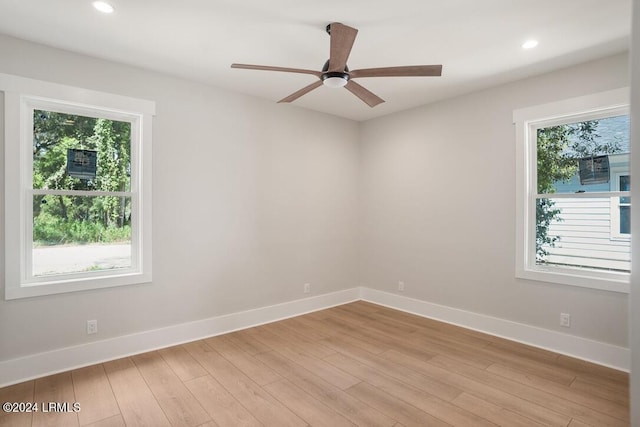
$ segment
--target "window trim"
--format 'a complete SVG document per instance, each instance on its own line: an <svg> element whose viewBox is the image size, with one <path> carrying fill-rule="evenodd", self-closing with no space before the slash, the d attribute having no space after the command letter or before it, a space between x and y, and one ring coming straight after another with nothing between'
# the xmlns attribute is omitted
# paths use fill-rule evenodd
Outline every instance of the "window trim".
<svg viewBox="0 0 640 427"><path fill-rule="evenodd" d="M535 137L537 128L582 120L600 118L622 114L628 114L629 102L629 87L613 90L515 110L513 114L516 136L516 255L515 277L519 278L624 293L629 293L630 274L626 273L601 271L554 266L541 266L535 264L535 200L537 196L536 176L537 168L536 155Z"/></svg>
<svg viewBox="0 0 640 427"><path fill-rule="evenodd" d="M151 216L151 145L152 117L155 113L155 102L8 75L0 73L0 91L4 92L5 144L5 300L150 282L152 278ZM25 167L32 164L31 150L32 142L25 139L33 132L29 128L34 104L40 107L48 105L69 112L90 116L99 112L101 117L116 119L136 120L139 124L135 132L139 137L136 145L132 137L131 155L132 169L136 168L140 172L132 174L131 197L137 199L139 227L132 238L132 253L134 249L134 238L138 242L136 255L132 254L132 268L115 271L104 271L69 275L49 276L45 279L27 280L29 276L26 271L28 253L31 243L26 239L30 236L27 216L31 204L27 202L27 196L32 196L32 168ZM134 257L138 259L137 265L133 265Z"/></svg>

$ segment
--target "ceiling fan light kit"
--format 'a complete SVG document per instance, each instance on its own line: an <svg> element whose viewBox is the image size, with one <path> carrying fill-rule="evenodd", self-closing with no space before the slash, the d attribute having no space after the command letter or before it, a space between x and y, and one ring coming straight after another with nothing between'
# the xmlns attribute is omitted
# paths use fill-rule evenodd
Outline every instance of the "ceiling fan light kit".
<svg viewBox="0 0 640 427"><path fill-rule="evenodd" d="M346 63L354 43L358 30L340 23L332 23L326 26L326 31L330 36L330 55L320 72L311 70L272 66L266 66L234 63L230 66L233 68L298 73L315 75L319 80L297 91L278 102L291 102L322 85L332 88L344 87L372 108L385 101L354 81L355 78L374 77L438 76L442 73L442 65L426 65L374 68L349 71Z"/></svg>
<svg viewBox="0 0 640 427"><path fill-rule="evenodd" d="M331 88L337 88L344 87L347 83L349 79L349 73L331 72L326 72L322 74L321 79L324 85Z"/></svg>

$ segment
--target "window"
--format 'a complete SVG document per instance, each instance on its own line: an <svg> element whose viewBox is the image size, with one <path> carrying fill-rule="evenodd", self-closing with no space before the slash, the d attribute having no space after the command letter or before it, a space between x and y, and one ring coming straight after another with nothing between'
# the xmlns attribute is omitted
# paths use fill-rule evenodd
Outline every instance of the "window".
<svg viewBox="0 0 640 427"><path fill-rule="evenodd" d="M631 204L629 193L629 146L628 89L612 91L514 111L517 140L517 222L516 277L621 292L628 292L631 254L629 227Z"/></svg>
<svg viewBox="0 0 640 427"><path fill-rule="evenodd" d="M628 196L611 197L611 232L613 237L619 240L626 240L630 239L630 227L631 198ZM615 174L613 180L615 187L615 191L629 193L630 189L630 175L626 172Z"/></svg>
<svg viewBox="0 0 640 427"><path fill-rule="evenodd" d="M5 195L6 275L5 298L10 299L147 282L151 279L151 205L150 201L151 117L155 108L152 102L102 93L0 74L0 90L4 92L5 124Z"/></svg>

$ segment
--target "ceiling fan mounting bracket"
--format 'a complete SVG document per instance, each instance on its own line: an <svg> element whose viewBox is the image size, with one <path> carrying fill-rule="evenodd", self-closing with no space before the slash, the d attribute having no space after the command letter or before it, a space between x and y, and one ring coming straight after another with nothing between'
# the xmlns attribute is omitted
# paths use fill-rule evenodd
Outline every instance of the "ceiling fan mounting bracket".
<svg viewBox="0 0 640 427"><path fill-rule="evenodd" d="M327 60L324 64L322 68L322 72L325 73L328 71L329 67L329 59L327 59ZM347 65L345 63L344 73L349 73L349 69Z"/></svg>
<svg viewBox="0 0 640 427"><path fill-rule="evenodd" d="M325 29L326 33L330 35L331 33L331 27L332 23L328 24L327 24Z"/></svg>

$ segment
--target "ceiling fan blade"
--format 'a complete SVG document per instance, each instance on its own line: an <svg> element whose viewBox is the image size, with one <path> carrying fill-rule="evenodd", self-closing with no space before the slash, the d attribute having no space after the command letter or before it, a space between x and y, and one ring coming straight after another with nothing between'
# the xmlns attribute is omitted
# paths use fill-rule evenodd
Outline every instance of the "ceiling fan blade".
<svg viewBox="0 0 640 427"><path fill-rule="evenodd" d="M318 71L303 69L269 66L256 65L244 64L239 64L235 63L231 65L231 68L258 70L274 71L295 73L310 74L319 77L323 74Z"/></svg>
<svg viewBox="0 0 640 427"><path fill-rule="evenodd" d="M350 78L373 77L392 77L415 76L441 76L442 70L442 65L420 65L416 66L409 66L389 67L354 70L350 72Z"/></svg>
<svg viewBox="0 0 640 427"><path fill-rule="evenodd" d="M343 72L345 69L347 60L349 56L357 34L359 30L339 23L332 23L330 26L330 50L329 67L328 71L337 72Z"/></svg>
<svg viewBox="0 0 640 427"><path fill-rule="evenodd" d="M305 87L286 97L277 102L280 103L288 103L293 101L315 89L322 85L322 81L317 81Z"/></svg>
<svg viewBox="0 0 640 427"><path fill-rule="evenodd" d="M349 80L346 85L345 88L355 95L372 108L379 104L385 102L385 101L362 86L355 82L351 80Z"/></svg>

